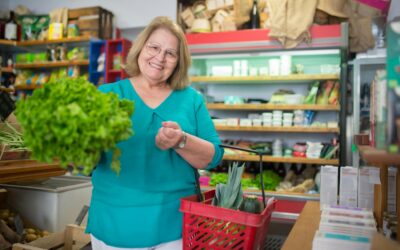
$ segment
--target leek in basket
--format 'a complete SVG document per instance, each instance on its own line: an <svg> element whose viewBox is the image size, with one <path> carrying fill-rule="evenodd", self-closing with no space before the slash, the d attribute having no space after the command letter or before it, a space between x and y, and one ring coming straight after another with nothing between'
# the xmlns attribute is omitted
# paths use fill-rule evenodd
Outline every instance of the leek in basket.
<svg viewBox="0 0 400 250"><path fill-rule="evenodd" d="M241 180L244 169L244 164L239 167L237 161L229 168L228 175L228 180L226 184L221 183L217 184L216 189L215 195L212 201L212 205L237 210L240 206L243 200L243 193L241 184Z"/></svg>

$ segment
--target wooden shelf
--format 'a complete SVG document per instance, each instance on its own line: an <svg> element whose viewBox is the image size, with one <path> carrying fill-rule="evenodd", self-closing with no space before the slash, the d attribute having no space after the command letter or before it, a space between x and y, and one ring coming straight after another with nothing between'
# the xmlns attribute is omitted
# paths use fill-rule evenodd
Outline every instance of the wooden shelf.
<svg viewBox="0 0 400 250"><path fill-rule="evenodd" d="M39 68L58 67L78 66L90 65L89 64L89 60L81 60L77 61L64 61L36 63L24 63L16 64L15 67L17 69L24 69Z"/></svg>
<svg viewBox="0 0 400 250"><path fill-rule="evenodd" d="M15 43L17 42L8 40L2 39L0 39L0 45L3 45L14 46L17 44Z"/></svg>
<svg viewBox="0 0 400 250"><path fill-rule="evenodd" d="M326 159L316 158L318 159L299 157L277 157L264 155L262 158L263 158L263 162L267 162L288 163L297 163L310 164L331 165L339 165L339 160L337 159ZM241 161L247 161L258 162L260 157L256 155L238 154L233 155L225 154L223 157L224 160Z"/></svg>
<svg viewBox="0 0 400 250"><path fill-rule="evenodd" d="M11 88L3 87L5 86L0 86L0 91L2 91L10 93L14 92L15 90Z"/></svg>
<svg viewBox="0 0 400 250"><path fill-rule="evenodd" d="M42 88L43 86L43 84L38 85L34 84L35 85L15 85L15 89L18 90L36 90L34 89Z"/></svg>
<svg viewBox="0 0 400 250"><path fill-rule="evenodd" d="M287 127L275 127L253 126L215 126L217 131L236 131L257 132L290 132L297 133L295 132L308 133L339 133L339 128L316 127L299 127L295 126Z"/></svg>
<svg viewBox="0 0 400 250"><path fill-rule="evenodd" d="M60 43L66 43L83 42L90 41L90 37L75 37L73 38L67 38L51 40L42 40L24 41L18 42L17 41L16 46L29 46L42 45Z"/></svg>
<svg viewBox="0 0 400 250"><path fill-rule="evenodd" d="M13 73L13 68L7 68L9 67L5 68L7 67L1 67L0 71L3 73Z"/></svg>
<svg viewBox="0 0 400 250"><path fill-rule="evenodd" d="M400 155L399 153L395 154L391 154L383 150L381 150L374 148L370 146L364 146L358 145L360 146L357 146L360 152L362 159L368 163L368 164L387 165L395 165L399 166L400 164Z"/></svg>
<svg viewBox="0 0 400 250"><path fill-rule="evenodd" d="M42 163L32 160L10 160L6 161L0 161L0 183L7 183L17 181L45 178L53 176L59 176L65 174L67 170L61 169L58 163Z"/></svg>
<svg viewBox="0 0 400 250"><path fill-rule="evenodd" d="M324 105L302 104L297 105L281 104L232 104L212 103L208 103L206 107L210 110L307 110L330 111L340 111L340 105Z"/></svg>
<svg viewBox="0 0 400 250"><path fill-rule="evenodd" d="M280 81L295 82L302 81L325 80L339 80L339 74L293 74L295 75L277 76L229 76L225 77L211 76L193 76L190 78L191 82L208 83L232 83L232 84L236 83L251 82L264 84L266 83Z"/></svg>

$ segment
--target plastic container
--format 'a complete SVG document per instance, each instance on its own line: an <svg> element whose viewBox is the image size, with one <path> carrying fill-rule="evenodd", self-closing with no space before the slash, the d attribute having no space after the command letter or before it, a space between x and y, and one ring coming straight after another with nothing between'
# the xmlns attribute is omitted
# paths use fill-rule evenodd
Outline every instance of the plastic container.
<svg viewBox="0 0 400 250"><path fill-rule="evenodd" d="M183 212L183 249L211 249L215 250L236 249L263 249L272 213L275 208L276 200L269 202L261 214L254 214L241 211L223 208L210 205L213 197L215 196L215 190L204 192L205 202L198 202L196 195L191 196L181 199L181 204L180 211Z"/></svg>
<svg viewBox="0 0 400 250"><path fill-rule="evenodd" d="M41 229L54 232L62 231L69 224L74 223L84 205L89 205L91 196L92 186L90 178L86 177L80 177L63 176L59 177L52 177L43 181L38 181L21 184L1 184L8 192L7 199L7 203L12 207L31 223Z"/></svg>

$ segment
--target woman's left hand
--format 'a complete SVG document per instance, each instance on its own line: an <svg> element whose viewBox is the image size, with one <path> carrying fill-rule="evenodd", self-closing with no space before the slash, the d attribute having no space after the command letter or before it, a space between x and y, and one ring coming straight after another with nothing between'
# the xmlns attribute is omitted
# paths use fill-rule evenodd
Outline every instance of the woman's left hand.
<svg viewBox="0 0 400 250"><path fill-rule="evenodd" d="M178 123L170 121L166 121L168 122L162 122L162 126L159 130L155 138L155 142L157 146L158 147L162 150L166 150L172 148L178 144L182 139L183 135L182 129L180 127Z"/></svg>

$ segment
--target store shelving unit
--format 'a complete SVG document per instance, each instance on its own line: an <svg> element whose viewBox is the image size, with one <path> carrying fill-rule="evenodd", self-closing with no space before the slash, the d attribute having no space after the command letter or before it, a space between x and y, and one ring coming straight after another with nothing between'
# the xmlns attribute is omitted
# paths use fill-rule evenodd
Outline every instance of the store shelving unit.
<svg viewBox="0 0 400 250"><path fill-rule="evenodd" d="M207 102L207 106L212 116L229 117L235 117L255 111L259 113L266 111L280 110L284 111L303 110L312 110L323 116L335 116L340 126L331 128L325 127L289 127L237 126L215 125L222 138L229 138L232 134L236 139L243 134L248 139L254 136L258 142L263 138L266 140L284 134L285 138L293 135L297 138L303 137L305 141L308 137L331 136L338 136L340 142L339 159L310 159L306 158L263 156L263 161L267 163L298 163L318 165L345 165L346 141L346 91L345 82L347 70L347 24L340 25L316 26L311 27L312 40L311 44L302 44L293 50L285 50L279 43L268 36L269 30L262 29L256 30L246 30L218 33L186 34L192 56L191 80L192 84L206 95L213 97L216 102ZM340 101L338 105L282 104L259 103L231 104L220 103L222 95L237 95L242 96L251 93L256 93L254 98L267 98L273 92L284 86L297 89L303 88L316 81L323 81L327 80L340 81ZM268 64L268 59L280 57L282 55L291 55L293 65L304 62L305 73L273 76L259 74L250 76L246 73L238 75L233 68L232 75L219 75L211 70L212 66L219 66L234 65L234 60L239 61L244 60L248 62L248 68L253 67L258 68ZM238 155L225 155L223 160L245 161L249 162L258 161L258 157L253 155L236 154ZM320 64L336 64L340 69L340 73L326 72L319 71Z"/></svg>
<svg viewBox="0 0 400 250"><path fill-rule="evenodd" d="M98 67L99 65L98 60L100 55L106 51L106 40L97 40L95 41L90 41L89 52L89 81L96 85L100 82L104 82L105 78L105 60L104 63L104 69L100 71L98 71Z"/></svg>
<svg viewBox="0 0 400 250"><path fill-rule="evenodd" d="M124 69L122 67L123 64L125 64L126 57L128 53L131 46L131 41L124 39L115 39L111 40L107 40L106 45L106 57L105 78L105 82L108 83L114 82L119 80L124 79L128 76Z"/></svg>
<svg viewBox="0 0 400 250"><path fill-rule="evenodd" d="M24 52L41 51L45 50L48 45L55 44L64 44L68 48L75 46L83 47L88 46L90 39L89 37L76 37L74 38L67 38L51 40L31 41L22 41L18 42L5 40L0 40L0 50L3 51L7 50L10 53L14 54ZM70 60L66 61L43 62L25 63L16 63L12 69L8 68L6 70L13 72L15 69L19 70L28 69L36 70L52 68L65 67L74 66L87 67L89 64L89 60ZM32 86L27 88L20 86L18 90L34 89ZM4 68L0 69L4 72ZM15 62L15 55L14 60Z"/></svg>

